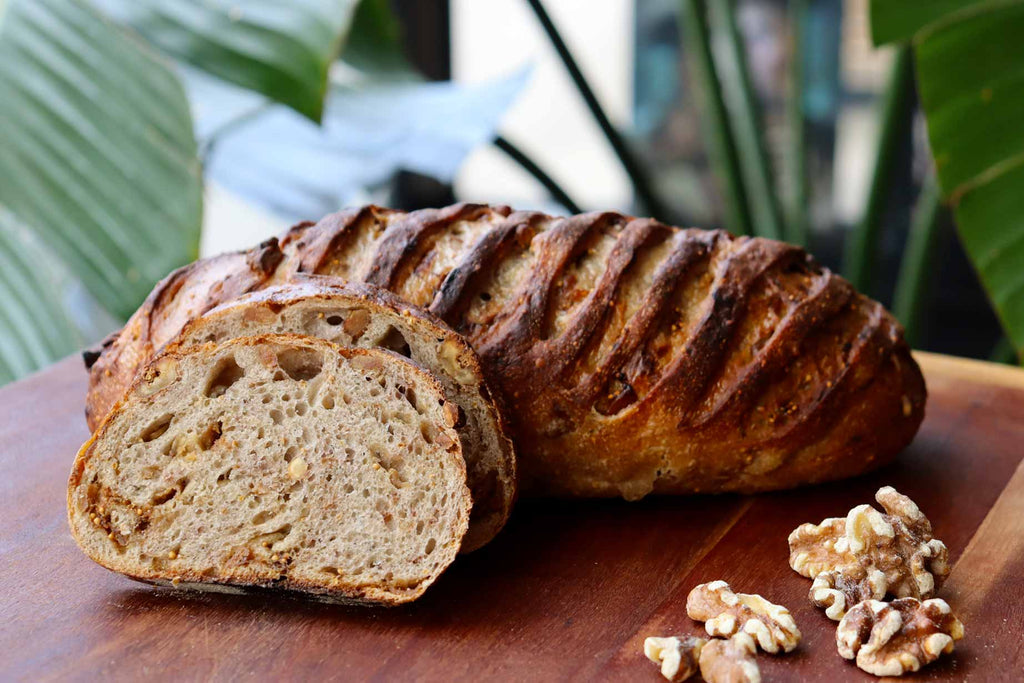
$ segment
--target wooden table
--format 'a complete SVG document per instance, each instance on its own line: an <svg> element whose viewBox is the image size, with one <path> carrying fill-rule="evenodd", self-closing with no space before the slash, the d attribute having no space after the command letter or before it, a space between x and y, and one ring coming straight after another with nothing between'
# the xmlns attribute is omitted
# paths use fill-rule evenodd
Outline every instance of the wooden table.
<svg viewBox="0 0 1024 683"><path fill-rule="evenodd" d="M1024 680L1024 371L920 353L930 392L926 422L914 443L895 465L860 479L793 492L747 497L731 496L588 502L524 501L507 529L487 548L459 560L417 604L390 610L346 608L279 598L184 594L137 584L94 565L73 545L65 520L65 483L72 458L86 435L82 409L86 375L75 358L0 391L0 471L3 529L0 549L0 680L273 678L280 679L552 680L556 679L662 681L641 652L644 636L701 632L685 615L685 596L696 583L723 578L738 590L759 592L791 609L805 637L798 651L786 656L758 656L764 680L875 680L836 655L833 623L807 602L808 581L788 569L786 535L800 523L843 514L856 503L870 502L877 487L890 483L919 502L956 563L941 593L965 623L967 634L953 655L926 669L913 680Z"/></svg>

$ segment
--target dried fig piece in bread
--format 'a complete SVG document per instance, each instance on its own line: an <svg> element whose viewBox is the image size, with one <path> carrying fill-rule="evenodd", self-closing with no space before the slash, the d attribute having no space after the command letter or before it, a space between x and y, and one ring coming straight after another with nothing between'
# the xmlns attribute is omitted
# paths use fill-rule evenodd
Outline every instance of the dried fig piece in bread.
<svg viewBox="0 0 1024 683"><path fill-rule="evenodd" d="M310 593L332 600L398 605L418 598L455 558L467 529L471 504L459 435L443 389L429 374L402 357L377 349L347 349L323 340L289 335L265 335L202 345L160 356L138 379L79 453L69 480L68 511L72 535L86 554L104 567L144 581L209 589L266 587Z"/></svg>
<svg viewBox="0 0 1024 683"><path fill-rule="evenodd" d="M441 321L405 303L387 291L372 286L319 277L302 279L254 292L217 307L187 325L171 347L182 348L201 343L274 332L316 336L347 347L386 348L407 357L432 373L450 395L467 467L468 484L474 497L469 533L463 541L463 552L473 551L490 541L501 529L510 515L516 491L515 455L500 412L485 381L477 358L465 340Z"/></svg>

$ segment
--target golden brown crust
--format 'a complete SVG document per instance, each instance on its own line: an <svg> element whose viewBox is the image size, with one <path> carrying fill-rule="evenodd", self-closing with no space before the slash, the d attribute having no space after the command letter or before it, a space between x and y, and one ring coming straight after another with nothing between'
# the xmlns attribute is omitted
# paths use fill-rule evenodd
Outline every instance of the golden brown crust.
<svg viewBox="0 0 1024 683"><path fill-rule="evenodd" d="M926 393L923 379L893 316L797 248L769 240L678 228L608 212L562 218L481 205L460 205L405 214L372 206L335 214L316 224L297 225L281 242L286 257L275 279L298 273L339 276L381 284L429 310L468 338L479 355L490 384L508 404L525 490L548 495L641 497L646 494L770 490L852 476L887 463L911 441L923 417Z"/></svg>

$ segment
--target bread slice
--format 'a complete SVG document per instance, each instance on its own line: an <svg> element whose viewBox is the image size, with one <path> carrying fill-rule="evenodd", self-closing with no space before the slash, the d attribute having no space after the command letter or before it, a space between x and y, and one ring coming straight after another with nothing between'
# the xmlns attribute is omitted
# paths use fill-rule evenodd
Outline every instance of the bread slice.
<svg viewBox="0 0 1024 683"><path fill-rule="evenodd" d="M226 586L275 588L317 594L331 600L397 604L417 599L455 558L468 525L471 504L454 410L440 385L426 372L400 356L378 349L347 349L323 340L289 335L263 335L198 346L159 356L145 369L78 454L69 480L68 509L72 534L85 553L101 565L139 580L219 590Z"/></svg>
<svg viewBox="0 0 1024 683"><path fill-rule="evenodd" d="M300 276L295 282L254 292L217 307L187 325L172 345L180 348L255 334L286 333L316 336L345 346L386 348L408 357L432 373L460 410L457 424L467 468L468 483L474 499L469 531L462 544L463 553L485 545L500 531L510 515L516 491L515 457L499 411L485 382L475 353L464 339L439 320L403 302L389 292L365 284L350 284L331 278L304 279Z"/></svg>

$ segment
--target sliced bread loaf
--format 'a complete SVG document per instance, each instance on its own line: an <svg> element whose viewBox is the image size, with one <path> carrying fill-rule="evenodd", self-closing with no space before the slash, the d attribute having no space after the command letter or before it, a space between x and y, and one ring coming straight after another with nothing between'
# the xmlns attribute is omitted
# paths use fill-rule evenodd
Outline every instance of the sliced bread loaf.
<svg viewBox="0 0 1024 683"><path fill-rule="evenodd" d="M431 375L398 355L377 349L347 349L320 339L287 335L263 335L192 347L159 356L145 369L78 454L69 482L68 507L72 535L85 552L99 564L139 580L221 590L226 586L267 587L311 593L341 601L398 604L418 598L456 556L467 528L471 504L454 407Z"/></svg>
<svg viewBox="0 0 1024 683"><path fill-rule="evenodd" d="M170 347L185 348L193 345L258 334L289 333L319 337L341 345L367 348L382 347L408 357L434 375L459 409L457 422L473 503L469 532L461 545L464 553L474 550L489 542L508 520L516 492L515 457L499 411L484 380L476 354L462 337L432 316L371 285L351 284L332 278L299 278L293 283L271 287L218 306L187 325Z"/></svg>

